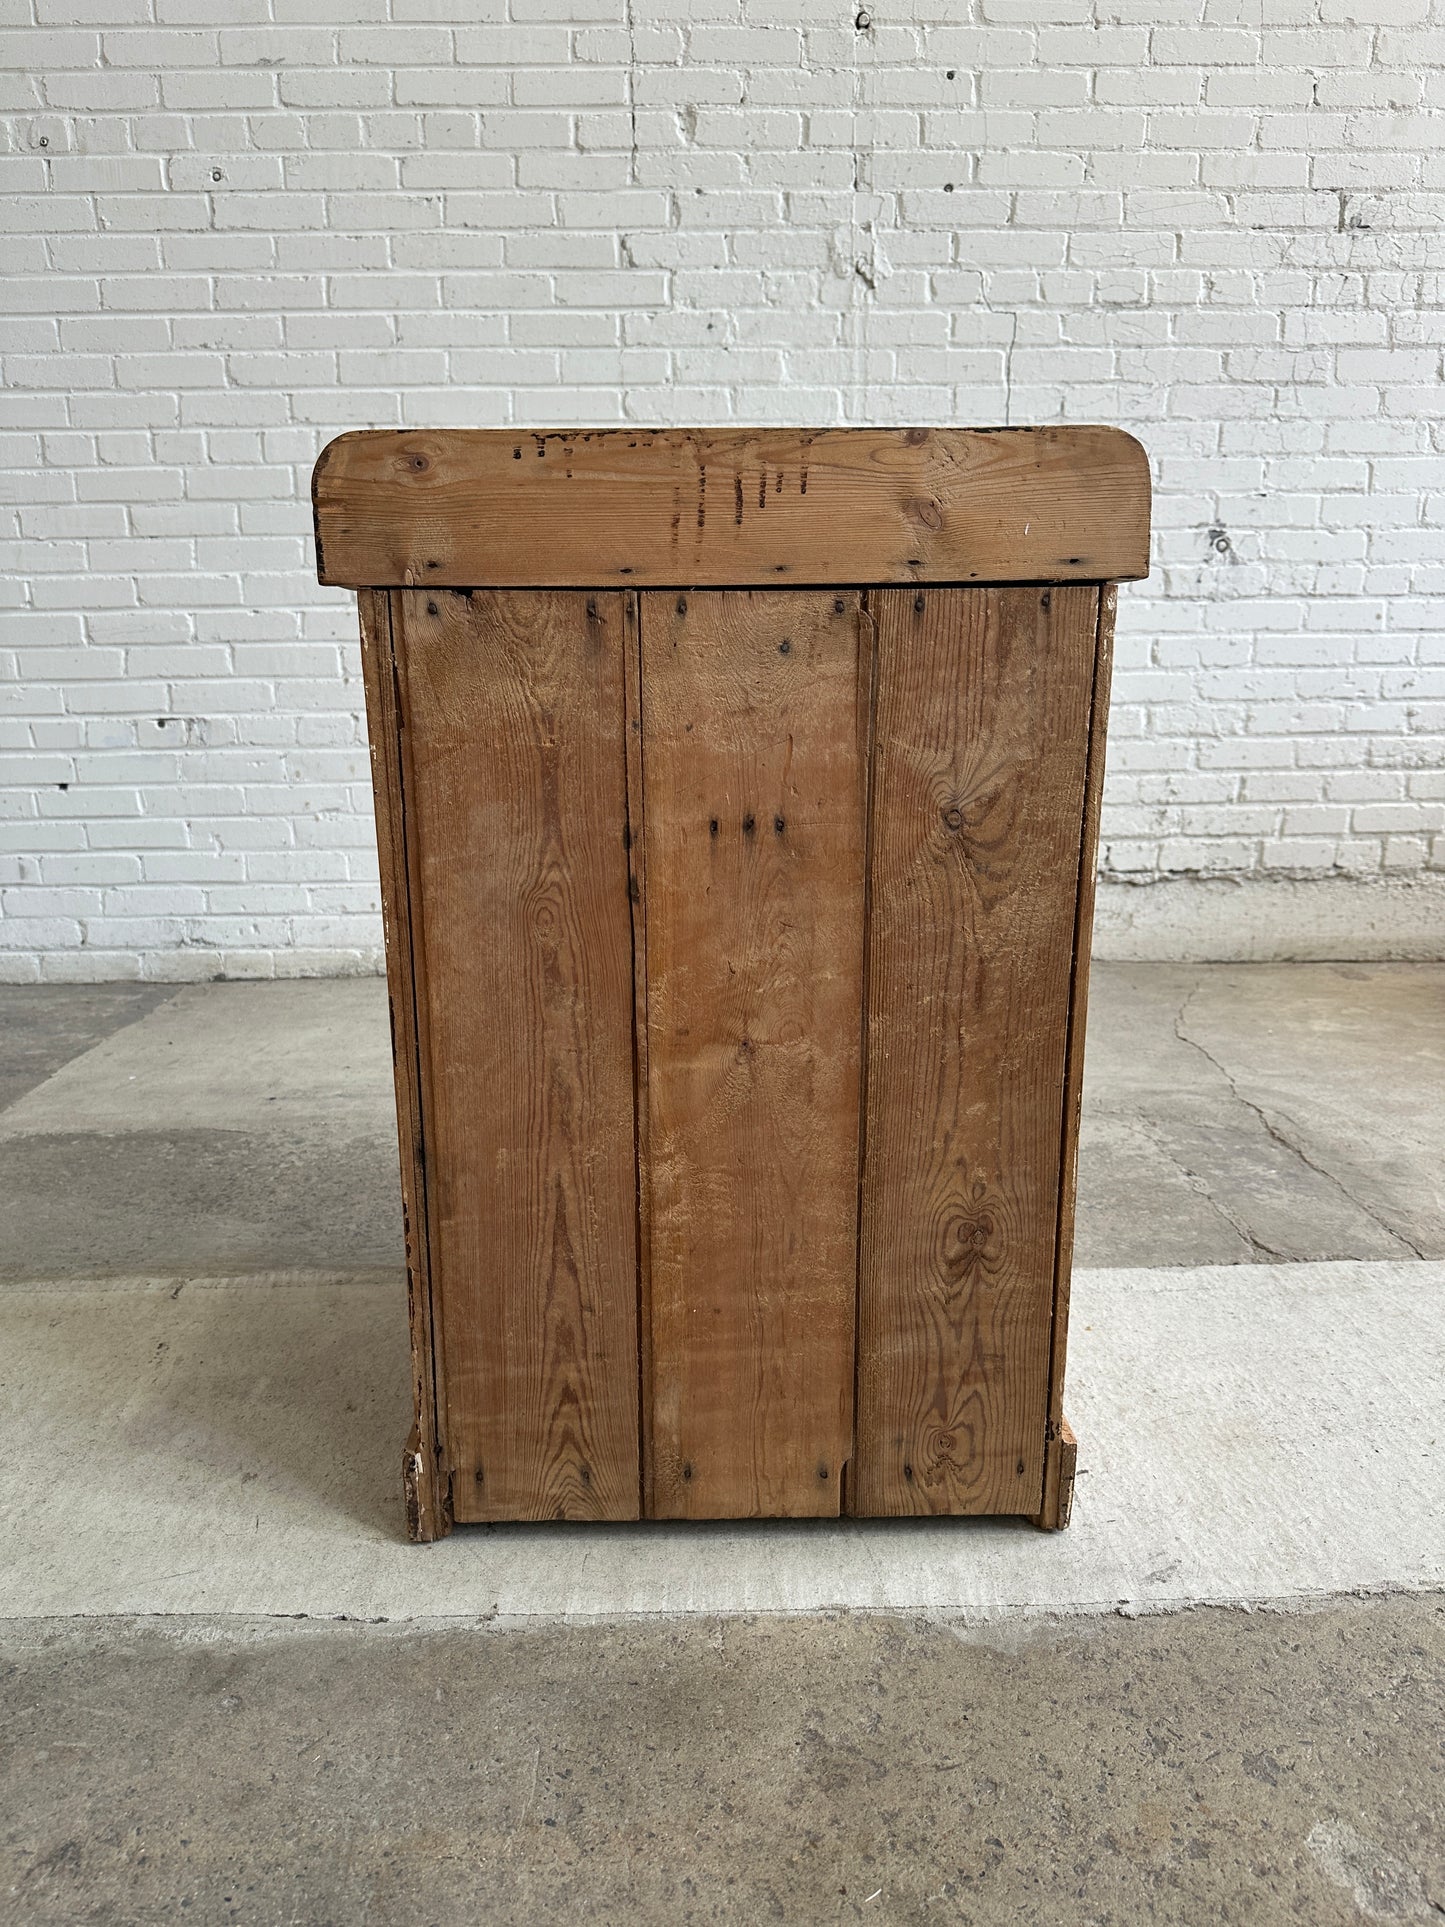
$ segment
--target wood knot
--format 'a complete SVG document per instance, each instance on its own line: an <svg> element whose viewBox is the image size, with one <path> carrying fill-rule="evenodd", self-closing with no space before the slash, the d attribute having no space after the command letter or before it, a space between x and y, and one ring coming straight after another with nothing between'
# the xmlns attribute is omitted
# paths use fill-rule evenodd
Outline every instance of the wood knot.
<svg viewBox="0 0 1445 1927"><path fill-rule="evenodd" d="M778 644L778 654L785 656L789 655L791 651L791 643L789 639L785 638Z"/></svg>
<svg viewBox="0 0 1445 1927"><path fill-rule="evenodd" d="M958 805L954 804L948 806L942 810L941 815L944 825L950 832L955 833L962 828L964 820L963 812Z"/></svg>
<svg viewBox="0 0 1445 1927"><path fill-rule="evenodd" d="M425 472L430 465L428 458L419 452L414 452L407 458L409 467L416 472Z"/></svg>

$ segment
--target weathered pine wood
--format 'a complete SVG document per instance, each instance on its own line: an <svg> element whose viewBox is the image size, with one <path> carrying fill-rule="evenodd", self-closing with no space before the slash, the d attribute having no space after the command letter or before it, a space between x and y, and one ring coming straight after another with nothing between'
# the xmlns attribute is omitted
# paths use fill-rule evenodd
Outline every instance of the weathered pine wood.
<svg viewBox="0 0 1445 1927"><path fill-rule="evenodd" d="M644 1442L652 1398L652 1356L650 1303L651 1160L649 1138L649 1073L647 1015L645 804L643 783L641 626L638 596L630 593L624 599L625 633L624 667L629 881L631 915L634 1005L633 1034L635 1077L636 1210L638 1255L638 1388L639 1440ZM651 1517L650 1455L642 1444L640 1464L640 1508L642 1517Z"/></svg>
<svg viewBox="0 0 1445 1927"><path fill-rule="evenodd" d="M1055 1425L1051 1425L1046 1472L1045 1513L1036 1516L1033 1522L1046 1530L1062 1530L1067 1528L1071 1519L1076 1483L1078 1449L1076 1437L1068 1421L1061 1416Z"/></svg>
<svg viewBox="0 0 1445 1927"><path fill-rule="evenodd" d="M868 1107L860 1237L857 1446L849 1505L860 1514L1040 1511L1042 1501L1062 1147L1062 1109L1099 594L1093 585L935 592L883 590L871 599L878 621L868 985Z"/></svg>
<svg viewBox="0 0 1445 1927"><path fill-rule="evenodd" d="M650 1510L659 1518L836 1515L851 1437L861 1008L866 661L860 663L860 596L832 592L651 594L641 597L650 1191Z"/></svg>
<svg viewBox="0 0 1445 1927"><path fill-rule="evenodd" d="M404 1452L403 1466L408 1534L422 1543L444 1535L451 1527L447 1482L440 1460L433 1340L432 1299L410 901L405 848L398 712L389 596L366 589L358 596L363 673L373 778L400 1159L415 1423Z"/></svg>
<svg viewBox="0 0 1445 1927"><path fill-rule="evenodd" d="M408 593L395 596L415 944L423 961L422 1058L433 1281L455 1519L634 1519L639 1509L632 945L627 846L623 596Z"/></svg>
<svg viewBox="0 0 1445 1927"><path fill-rule="evenodd" d="M1117 588L1106 584L1100 596L1094 678L1091 700L1083 825L1077 887L1073 971L1066 1049L1062 1164L1061 1168L1043 1503L1034 1523L1047 1530L1062 1529L1069 1523L1077 1445L1062 1413L1074 1241L1078 1144L1081 1112L1090 961Z"/></svg>
<svg viewBox="0 0 1445 1927"><path fill-rule="evenodd" d="M356 586L660 586L1097 581L1142 576L1148 569L1149 476L1145 454L1134 439L1110 427L1052 426L1029 429L771 429L538 431L392 430L350 433L329 444L316 465L313 488L319 573L323 582Z"/></svg>

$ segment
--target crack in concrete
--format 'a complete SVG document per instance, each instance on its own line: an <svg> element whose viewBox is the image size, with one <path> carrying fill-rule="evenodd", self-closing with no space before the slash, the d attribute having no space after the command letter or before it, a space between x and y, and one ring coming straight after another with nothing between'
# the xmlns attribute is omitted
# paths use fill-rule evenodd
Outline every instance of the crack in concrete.
<svg viewBox="0 0 1445 1927"><path fill-rule="evenodd" d="M1182 1162L1151 1119L1142 1111L1127 1113L1127 1119L1159 1152L1185 1182L1248 1247L1255 1262L1289 1262L1291 1254L1265 1244L1245 1222L1211 1191L1206 1180Z"/></svg>
<svg viewBox="0 0 1445 1927"><path fill-rule="evenodd" d="M1234 1075L1208 1048L1184 1030L1190 1007L1204 986L1196 985L1186 995L1175 1016L1173 1028L1177 1040L1199 1053L1224 1080L1234 1098L1256 1117L1270 1139L1291 1154L1309 1171L1325 1180L1349 1203L1406 1253L1423 1260L1426 1252L1386 1219L1367 1201L1355 1195L1336 1173L1315 1160L1264 1107L1242 1092Z"/></svg>

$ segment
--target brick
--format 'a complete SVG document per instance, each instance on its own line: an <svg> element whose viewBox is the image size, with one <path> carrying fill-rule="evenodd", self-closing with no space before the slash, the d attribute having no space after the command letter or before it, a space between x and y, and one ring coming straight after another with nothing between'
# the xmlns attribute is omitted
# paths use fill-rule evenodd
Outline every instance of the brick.
<svg viewBox="0 0 1445 1927"><path fill-rule="evenodd" d="M731 0L668 0L631 26L615 0L479 0L464 24L438 0L247 0L159 0L151 25L137 0L36 0L45 46L16 92L4 205L11 304L0 444L16 507L0 534L13 593L28 578L32 607L13 612L5 736L28 843L1 837L6 891L104 891L103 909L61 914L42 894L6 923L6 971L39 979L98 967L165 978L182 937L248 975L293 971L310 955L375 956L375 876L354 626L348 599L308 581L306 475L319 441L345 427L404 421L1112 419L1137 428L1155 460L1159 572L1124 596L1103 864L1115 875L1403 872L1445 859L1440 817L1445 651L1439 642L1445 171L1429 114L1445 105L1445 38L1414 0L1277 0L1265 25L1237 0L1194 15L1123 0L1101 27L1080 0L989 0L978 23L881 18L864 42L814 0L784 0L739 22Z"/></svg>

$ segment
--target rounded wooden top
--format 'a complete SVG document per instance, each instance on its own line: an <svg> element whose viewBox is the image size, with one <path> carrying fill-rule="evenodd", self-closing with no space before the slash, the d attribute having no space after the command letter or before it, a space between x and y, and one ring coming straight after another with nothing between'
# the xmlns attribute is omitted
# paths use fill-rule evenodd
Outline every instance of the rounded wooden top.
<svg viewBox="0 0 1445 1927"><path fill-rule="evenodd" d="M1102 426L1050 426L1028 429L901 428L590 430L385 430L344 434L321 452L313 477L319 580L354 587L641 587L1101 581L1140 578L1148 573L1150 483L1146 451L1124 431Z"/></svg>

